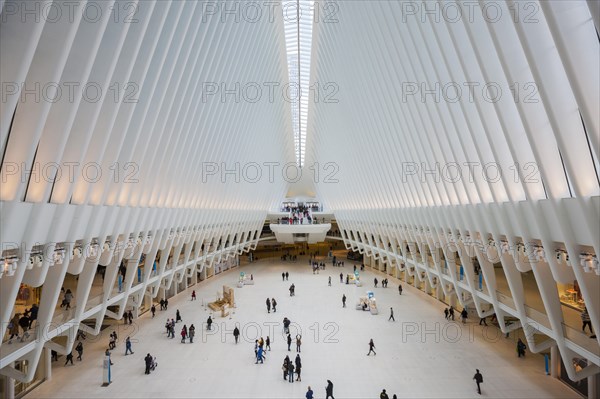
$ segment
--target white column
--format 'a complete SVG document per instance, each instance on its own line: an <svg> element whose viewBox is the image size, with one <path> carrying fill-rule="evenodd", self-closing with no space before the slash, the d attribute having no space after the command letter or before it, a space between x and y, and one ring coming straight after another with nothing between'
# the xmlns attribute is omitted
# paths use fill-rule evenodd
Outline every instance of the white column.
<svg viewBox="0 0 600 399"><path fill-rule="evenodd" d="M551 347L550 360L550 373L553 378L558 378L558 372L560 359L558 347L555 345Z"/></svg>
<svg viewBox="0 0 600 399"><path fill-rule="evenodd" d="M7 399L14 399L15 397L15 392L14 379L9 377L5 377L5 382L4 397Z"/></svg>
<svg viewBox="0 0 600 399"><path fill-rule="evenodd" d="M595 374L593 375L592 375L587 378L588 384L588 393L587 398L592 398L597 397L598 393L598 383L600 379L600 375L599 374Z"/></svg>
<svg viewBox="0 0 600 399"><path fill-rule="evenodd" d="M52 363L51 349L49 348L45 348L44 351L44 376L45 380L50 380L52 376L52 366L51 361Z"/></svg>

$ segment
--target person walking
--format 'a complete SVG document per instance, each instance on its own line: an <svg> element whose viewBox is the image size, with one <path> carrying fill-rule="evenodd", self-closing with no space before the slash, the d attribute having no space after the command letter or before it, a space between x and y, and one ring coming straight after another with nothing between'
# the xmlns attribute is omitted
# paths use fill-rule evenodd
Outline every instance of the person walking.
<svg viewBox="0 0 600 399"><path fill-rule="evenodd" d="M287 282L289 279L289 273L287 272L285 272L285 278Z"/></svg>
<svg viewBox="0 0 600 399"><path fill-rule="evenodd" d="M8 343L12 345L12 338L16 336L18 340L19 338L19 327L20 313L16 313L13 317L9 323L8 328L10 335Z"/></svg>
<svg viewBox="0 0 600 399"><path fill-rule="evenodd" d="M191 300L193 301L197 299L196 297L196 293L195 290L193 290L191 296Z"/></svg>
<svg viewBox="0 0 600 399"><path fill-rule="evenodd" d="M374 287L377 288L378 281L377 278L374 278Z"/></svg>
<svg viewBox="0 0 600 399"><path fill-rule="evenodd" d="M285 272L282 272L282 281L285 281Z"/></svg>
<svg viewBox="0 0 600 399"><path fill-rule="evenodd" d="M485 326L489 326L487 324L486 317L481 317L480 320L479 325L482 325L482 322Z"/></svg>
<svg viewBox="0 0 600 399"><path fill-rule="evenodd" d="M177 309L176 312L176 316L175 320L176 320L175 322L177 323L182 321L182 319L179 309Z"/></svg>
<svg viewBox="0 0 600 399"><path fill-rule="evenodd" d="M327 380L326 393L326 399L332 398L330 399L335 399L333 395L333 383L329 380Z"/></svg>
<svg viewBox="0 0 600 399"><path fill-rule="evenodd" d="M156 309L155 305L153 304L151 308L152 319L153 318L155 317Z"/></svg>
<svg viewBox="0 0 600 399"><path fill-rule="evenodd" d="M449 318L449 309L447 308L444 309L445 319L448 320Z"/></svg>
<svg viewBox="0 0 600 399"><path fill-rule="evenodd" d="M78 355L77 359L78 361L82 361L83 347L83 345L81 341L79 341L75 349L77 351Z"/></svg>
<svg viewBox="0 0 600 399"><path fill-rule="evenodd" d="M64 365L66 366L70 361L71 365L74 365L73 360L73 355L72 350L70 353L66 355L66 361Z"/></svg>
<svg viewBox="0 0 600 399"><path fill-rule="evenodd" d="M126 339L126 350L125 355L128 355L129 353L134 354L134 352L132 350L132 346L131 341L129 335Z"/></svg>
<svg viewBox="0 0 600 399"><path fill-rule="evenodd" d="M343 283L343 273L340 273L340 283Z"/></svg>
<svg viewBox="0 0 600 399"><path fill-rule="evenodd" d="M523 341L519 338L517 344L516 348L518 355L519 359L521 356L525 357L525 354L526 346Z"/></svg>
<svg viewBox="0 0 600 399"><path fill-rule="evenodd" d="M129 310L127 316L129 323L130 324L132 324L133 320L133 314L131 310Z"/></svg>
<svg viewBox="0 0 600 399"><path fill-rule="evenodd" d="M212 320L211 316L209 315L208 319L207 320L207 330L211 330L211 326L213 321Z"/></svg>
<svg viewBox="0 0 600 399"><path fill-rule="evenodd" d="M73 298L73 295L70 289L67 289L66 293L65 291L63 302L66 310L70 309L70 304Z"/></svg>
<svg viewBox="0 0 600 399"><path fill-rule="evenodd" d="M266 301L266 305L268 312L269 313L270 313L271 307L271 302L269 298L267 298Z"/></svg>
<svg viewBox="0 0 600 399"><path fill-rule="evenodd" d="M25 311L24 314L29 317L29 322L28 329L32 329L33 322L37 320L39 309L38 305L34 303L31 307L31 308Z"/></svg>
<svg viewBox="0 0 600 399"><path fill-rule="evenodd" d="M21 328L23 331L23 335L20 339L19 342L24 342L25 339L29 338L30 335L29 335L28 331L30 323L29 317L24 314L19 318L19 319L18 323Z"/></svg>
<svg viewBox="0 0 600 399"><path fill-rule="evenodd" d="M390 315L388 319L389 322L391 320L395 322L394 314L393 309L394 308L390 307Z"/></svg>
<svg viewBox="0 0 600 399"><path fill-rule="evenodd" d="M294 363L290 361L289 363L288 361L288 374L289 382L292 383L294 382L294 372L295 368Z"/></svg>
<svg viewBox="0 0 600 399"><path fill-rule="evenodd" d="M288 352L289 351L291 351L291 347L292 339L290 334L288 332L287 337Z"/></svg>
<svg viewBox="0 0 600 399"><path fill-rule="evenodd" d="M389 397L386 392L386 388L385 390L384 388L380 394L380 399L389 399Z"/></svg>
<svg viewBox="0 0 600 399"><path fill-rule="evenodd" d="M273 310L274 314L276 311L276 309L277 303L275 299L276 298L272 298L271 303Z"/></svg>
<svg viewBox="0 0 600 399"><path fill-rule="evenodd" d="M270 338L268 335L265 342L265 349L269 351L271 351L270 343L271 341L270 342Z"/></svg>
<svg viewBox="0 0 600 399"><path fill-rule="evenodd" d="M164 310L164 299L162 299L160 301L159 300L160 310Z"/></svg>
<svg viewBox="0 0 600 399"><path fill-rule="evenodd" d="M449 319L450 317L453 322L455 319L454 314L455 316L455 314L453 306L450 306L449 311Z"/></svg>
<svg viewBox="0 0 600 399"><path fill-rule="evenodd" d="M152 363L152 361L153 359L149 352L145 358L144 357L145 363L145 374L150 374L150 370Z"/></svg>
<svg viewBox="0 0 600 399"><path fill-rule="evenodd" d="M298 353L301 352L301 335L298 334L296 337L296 350Z"/></svg>
<svg viewBox="0 0 600 399"><path fill-rule="evenodd" d="M307 391L305 397L307 399L314 399L314 394L310 386L308 386Z"/></svg>
<svg viewBox="0 0 600 399"><path fill-rule="evenodd" d="M398 287L399 295L402 295L403 288L401 284L400 283Z"/></svg>
<svg viewBox="0 0 600 399"><path fill-rule="evenodd" d="M373 343L373 339L370 339L369 346L369 351L367 355L368 357L372 351L373 352L375 356L376 355L374 342Z"/></svg>
<svg viewBox="0 0 600 399"><path fill-rule="evenodd" d="M329 276L328 281L328 286L331 286L331 276Z"/></svg>
<svg viewBox="0 0 600 399"><path fill-rule="evenodd" d="M468 317L468 313L466 309L467 308L463 308L462 312L461 310L461 315L462 323L465 325Z"/></svg>
<svg viewBox="0 0 600 399"><path fill-rule="evenodd" d="M286 356L284 359L283 365L282 368L283 374L283 378L285 381L287 376L288 370L288 365L290 361L289 356Z"/></svg>
<svg viewBox="0 0 600 399"><path fill-rule="evenodd" d="M295 366L297 377L297 381L300 382L301 380L301 368L302 368L300 355L298 353L295 359Z"/></svg>
<svg viewBox="0 0 600 399"><path fill-rule="evenodd" d="M185 343L185 341L187 337L187 330L185 324L180 333L181 337L181 343Z"/></svg>
<svg viewBox="0 0 600 399"><path fill-rule="evenodd" d="M255 364L258 364L259 359L262 365L264 362L263 351L263 347L259 345L257 349L256 360Z"/></svg>
<svg viewBox="0 0 600 399"><path fill-rule="evenodd" d="M590 333L593 334L593 328L592 330L591 320L589 314L587 310L587 308L586 306L581 314L582 324L582 330L585 334L585 330L586 326L589 327Z"/></svg>
<svg viewBox="0 0 600 399"><path fill-rule="evenodd" d="M343 294L342 299L343 308L347 307L346 306L346 298L345 294Z"/></svg>
<svg viewBox="0 0 600 399"><path fill-rule="evenodd" d="M190 340L190 343L193 343L193 339L195 335L195 326L192 324L191 324L188 331L188 336Z"/></svg>
<svg viewBox="0 0 600 399"><path fill-rule="evenodd" d="M481 390L480 385L483 381L483 379L482 375L479 370L480 369L476 369L476 372L473 378L475 380L477 387L477 391L480 396L481 394Z"/></svg>
<svg viewBox="0 0 600 399"><path fill-rule="evenodd" d="M233 335L235 339L235 343L237 344L239 339L240 332L238 327L236 326L233 331Z"/></svg>

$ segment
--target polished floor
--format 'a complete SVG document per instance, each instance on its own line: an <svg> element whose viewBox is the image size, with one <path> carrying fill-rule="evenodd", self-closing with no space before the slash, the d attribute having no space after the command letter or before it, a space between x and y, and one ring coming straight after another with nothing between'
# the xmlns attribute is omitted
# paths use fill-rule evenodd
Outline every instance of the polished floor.
<svg viewBox="0 0 600 399"><path fill-rule="evenodd" d="M113 354L113 384L102 388L102 361L111 328L104 330L101 337L86 339L83 361L64 367L64 357L53 363L52 379L35 389L27 398L303 398L309 384L318 398L324 398L327 379L334 383L334 397L339 398L376 398L383 388L401 398L478 398L473 377L476 367L483 373L482 398L579 398L577 394L560 382L545 375L543 356L528 354L526 358L517 358L513 338L506 339L494 326L484 330L475 319L466 324L446 321L443 316L443 304L406 284L402 297L398 295L397 280L390 277L389 288L373 288L373 278L383 279L384 275L367 270L361 274L364 287L341 284L339 274L353 272L349 261L344 268L329 266L317 275L313 273L304 256L294 263L266 259L222 273L196 286L197 301L189 300L192 288L170 300L169 311L158 311L154 320L148 312L135 321L133 327L118 325L120 342ZM231 317L216 317L211 335L201 328L210 313L203 304L213 300L224 284L235 287L240 271L252 274L256 284L235 288L236 308ZM281 365L286 354L296 356L295 345L289 353L282 332L282 319L287 316L293 323L291 327L302 330L302 382L289 383L283 380ZM271 349L264 364L254 364L254 337L271 336ZM369 290L374 290L380 315L355 310L355 302ZM183 322L176 325L176 339L167 339L164 326L166 318L174 318L176 308L181 311ZM181 344L179 334L183 323L197 326L197 335L194 343ZM151 375L144 375L144 357L148 352L157 357L159 365ZM135 355L126 355L122 340L131 333ZM267 313L265 302L267 297L277 298L277 313ZM231 332L237 322L243 335L241 342L235 345ZM375 342L377 355L366 356L370 338ZM288 288L294 282L297 294L290 298ZM390 307L394 308L396 322L388 321ZM282 282L282 271L290 272L289 281ZM341 300L343 293L347 296L347 307L343 310ZM328 276L332 278L332 287L328 286Z"/></svg>

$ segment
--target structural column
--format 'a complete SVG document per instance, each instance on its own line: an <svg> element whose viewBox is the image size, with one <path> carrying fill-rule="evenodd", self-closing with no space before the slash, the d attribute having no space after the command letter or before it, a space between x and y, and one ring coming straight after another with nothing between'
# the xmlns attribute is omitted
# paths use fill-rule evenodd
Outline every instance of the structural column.
<svg viewBox="0 0 600 399"><path fill-rule="evenodd" d="M50 380L52 376L52 358L51 349L49 348L45 348L44 351L43 355L44 361L44 379L46 380Z"/></svg>
<svg viewBox="0 0 600 399"><path fill-rule="evenodd" d="M560 357L558 347L555 345L551 347L550 360L550 373L553 378L558 378Z"/></svg>
<svg viewBox="0 0 600 399"><path fill-rule="evenodd" d="M15 397L15 381L14 379L9 377L5 377L4 397L7 399L14 399Z"/></svg>
<svg viewBox="0 0 600 399"><path fill-rule="evenodd" d="M587 378L588 386L588 398L592 398L597 397L600 392L598 392L598 386L600 378L600 374L596 374L592 375Z"/></svg>

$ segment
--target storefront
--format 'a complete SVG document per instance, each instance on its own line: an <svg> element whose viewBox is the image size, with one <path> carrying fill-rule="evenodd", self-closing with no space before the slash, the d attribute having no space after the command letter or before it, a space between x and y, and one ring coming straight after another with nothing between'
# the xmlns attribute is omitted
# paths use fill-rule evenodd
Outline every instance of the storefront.
<svg viewBox="0 0 600 399"><path fill-rule="evenodd" d="M566 306L573 308L582 312L585 308L585 303L581 295L580 289L576 280L571 284L565 284L557 283L557 286L561 303Z"/></svg>
<svg viewBox="0 0 600 399"><path fill-rule="evenodd" d="M41 295L41 287L34 288L24 284L21 284L17 296L15 306L15 313L22 313L31 308L34 303L38 305Z"/></svg>

